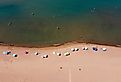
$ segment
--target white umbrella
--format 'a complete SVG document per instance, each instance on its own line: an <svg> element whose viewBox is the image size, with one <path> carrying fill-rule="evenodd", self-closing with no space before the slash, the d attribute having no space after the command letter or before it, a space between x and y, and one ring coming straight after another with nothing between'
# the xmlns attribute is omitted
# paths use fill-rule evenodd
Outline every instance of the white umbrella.
<svg viewBox="0 0 121 82"><path fill-rule="evenodd" d="M2 53L5 55L8 53L5 51Z"/></svg>
<svg viewBox="0 0 121 82"><path fill-rule="evenodd" d="M75 51L79 51L79 48L75 48Z"/></svg>
<svg viewBox="0 0 121 82"><path fill-rule="evenodd" d="M61 56L61 53L57 53L57 56Z"/></svg>
<svg viewBox="0 0 121 82"><path fill-rule="evenodd" d="M102 48L103 51L107 51L107 48Z"/></svg>
<svg viewBox="0 0 121 82"><path fill-rule="evenodd" d="M72 50L74 53L75 49L76 48L71 48L71 52Z"/></svg>
<svg viewBox="0 0 121 82"><path fill-rule="evenodd" d="M3 54L8 55L12 52L10 51L4 51Z"/></svg>
<svg viewBox="0 0 121 82"><path fill-rule="evenodd" d="M70 54L71 53L67 52L63 54L66 56L69 56Z"/></svg>
<svg viewBox="0 0 121 82"><path fill-rule="evenodd" d="M14 57L15 57L19 56L16 54L11 55Z"/></svg>
<svg viewBox="0 0 121 82"><path fill-rule="evenodd" d="M56 54L56 52L53 52L53 54Z"/></svg>
<svg viewBox="0 0 121 82"><path fill-rule="evenodd" d="M39 53L37 52L33 53L36 55L39 55Z"/></svg>
<svg viewBox="0 0 121 82"><path fill-rule="evenodd" d="M82 50L88 50L88 47L82 47Z"/></svg>
<svg viewBox="0 0 121 82"><path fill-rule="evenodd" d="M42 58L48 58L48 55L43 55Z"/></svg>

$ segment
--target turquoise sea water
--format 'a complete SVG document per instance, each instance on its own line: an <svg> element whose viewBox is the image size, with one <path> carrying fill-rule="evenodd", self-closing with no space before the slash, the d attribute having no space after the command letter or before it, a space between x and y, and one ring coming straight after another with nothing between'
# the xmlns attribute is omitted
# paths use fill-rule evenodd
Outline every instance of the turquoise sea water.
<svg viewBox="0 0 121 82"><path fill-rule="evenodd" d="M56 43L63 43L65 42L77 40L82 41L91 41L100 43L113 44L120 45L121 43L121 0L28 0L1 0L0 3L0 42L16 44L25 45L48 45Z"/></svg>

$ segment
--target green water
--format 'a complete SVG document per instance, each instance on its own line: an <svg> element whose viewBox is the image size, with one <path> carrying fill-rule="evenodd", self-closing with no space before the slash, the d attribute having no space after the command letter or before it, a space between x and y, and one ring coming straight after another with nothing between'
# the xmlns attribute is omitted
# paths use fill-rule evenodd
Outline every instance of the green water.
<svg viewBox="0 0 121 82"><path fill-rule="evenodd" d="M0 42L1 42L20 45L33 45L31 46L40 45L48 45L58 43L62 43L70 41L74 41L76 40L85 42L86 41L96 42L100 43L111 44L120 45L121 43L121 1L119 0L55 0L29 0L31 1L25 0L1 0L0 3Z"/></svg>

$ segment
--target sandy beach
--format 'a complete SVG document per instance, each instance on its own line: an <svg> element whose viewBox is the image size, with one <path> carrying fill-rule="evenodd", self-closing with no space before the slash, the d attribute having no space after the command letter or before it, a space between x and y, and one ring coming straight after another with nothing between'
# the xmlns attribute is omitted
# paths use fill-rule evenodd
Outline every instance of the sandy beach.
<svg viewBox="0 0 121 82"><path fill-rule="evenodd" d="M121 48L117 47L101 45L93 44L77 43L75 44L69 44L56 47L36 48L19 47L9 46L0 46L0 82L121 82ZM12 51L10 52L12 53L8 55L3 54L4 51ZM93 46L97 47L98 50L96 51L95 52L92 48ZM77 48L80 50L74 51L70 50L73 48ZM70 55L66 56L63 54L69 51ZM86 47L89 49L85 50L81 49L84 47ZM17 55L17 57L14 57L11 54L18 54ZM102 50L102 48L106 48L108 50L104 51ZM48 57L47 58L43 58L44 55L48 55ZM62 54L59 56L56 54L58 53ZM36 54L35 56L35 52L38 52L37 56ZM27 54L24 52L28 52Z"/></svg>

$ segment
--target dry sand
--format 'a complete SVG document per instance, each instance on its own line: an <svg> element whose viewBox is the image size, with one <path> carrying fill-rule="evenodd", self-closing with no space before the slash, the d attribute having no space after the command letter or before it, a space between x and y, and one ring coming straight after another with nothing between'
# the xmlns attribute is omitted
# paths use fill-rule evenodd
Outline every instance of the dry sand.
<svg viewBox="0 0 121 82"><path fill-rule="evenodd" d="M28 48L20 47L4 46L0 46L0 82L121 82L121 48L108 46L92 44L83 44L79 43L77 44L73 44L65 45L57 47L39 48ZM19 55L19 56L15 58L10 55L3 55L2 52L7 50L11 50L13 54L14 53ZM96 52L92 50L92 46L98 46L99 50ZM80 50L76 52L72 52L70 49L72 48L80 48ZM53 51L62 53L62 56L59 57L59 56L53 54ZM67 57L63 55L66 52L71 52L71 55ZM86 51L84 51L82 50L82 46L83 47L86 46L90 49ZM46 55L47 53L48 57L49 58L45 59L41 58L42 55ZM106 47L107 49L107 51L102 51L101 49L102 47ZM39 56L34 55L35 52L39 52L40 53ZM29 51L29 55L25 55L25 51Z"/></svg>

